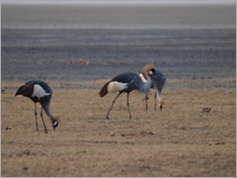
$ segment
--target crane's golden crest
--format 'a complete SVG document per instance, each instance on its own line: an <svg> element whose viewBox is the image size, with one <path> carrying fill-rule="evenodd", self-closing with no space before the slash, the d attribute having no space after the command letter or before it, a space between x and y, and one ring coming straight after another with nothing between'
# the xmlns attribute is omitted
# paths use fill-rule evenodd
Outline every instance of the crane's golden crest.
<svg viewBox="0 0 237 178"><path fill-rule="evenodd" d="M143 71L146 75L151 69L155 69L155 66L152 64L146 64L143 68Z"/></svg>

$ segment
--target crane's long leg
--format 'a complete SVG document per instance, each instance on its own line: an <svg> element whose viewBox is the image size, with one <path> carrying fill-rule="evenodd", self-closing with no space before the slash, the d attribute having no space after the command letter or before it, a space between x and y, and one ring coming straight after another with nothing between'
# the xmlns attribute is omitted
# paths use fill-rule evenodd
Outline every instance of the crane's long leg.
<svg viewBox="0 0 237 178"><path fill-rule="evenodd" d="M148 110L148 100L149 98L147 94L145 94L145 97L142 101L146 100L146 110Z"/></svg>
<svg viewBox="0 0 237 178"><path fill-rule="evenodd" d="M148 99L146 99L146 110L148 110Z"/></svg>
<svg viewBox="0 0 237 178"><path fill-rule="evenodd" d="M127 104L130 120L132 117L130 111L129 98L129 93L127 93Z"/></svg>
<svg viewBox="0 0 237 178"><path fill-rule="evenodd" d="M41 113L40 113L42 120L45 130L45 133L47 133L47 129L44 121L43 114L43 108L41 106Z"/></svg>
<svg viewBox="0 0 237 178"><path fill-rule="evenodd" d="M112 109L114 104L115 104L115 102L117 99L121 94L121 92L119 92L119 93L115 98L113 101L111 106L107 114L106 118L109 119L109 114Z"/></svg>
<svg viewBox="0 0 237 178"><path fill-rule="evenodd" d="M157 90L155 93L155 98L154 109L156 112L157 100L156 102L157 98Z"/></svg>
<svg viewBox="0 0 237 178"><path fill-rule="evenodd" d="M147 94L146 94L145 98L146 102L146 110L148 110L148 100L149 98Z"/></svg>
<svg viewBox="0 0 237 178"><path fill-rule="evenodd" d="M36 103L34 103L35 105L35 113L34 111L35 116L36 130L37 131L38 131L38 127L37 118L37 112Z"/></svg>

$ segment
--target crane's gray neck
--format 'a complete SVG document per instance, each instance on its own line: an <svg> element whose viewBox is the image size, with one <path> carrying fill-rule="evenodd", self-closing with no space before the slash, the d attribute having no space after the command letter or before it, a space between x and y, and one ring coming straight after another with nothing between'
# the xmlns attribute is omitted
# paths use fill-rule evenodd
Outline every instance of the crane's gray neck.
<svg viewBox="0 0 237 178"><path fill-rule="evenodd" d="M148 94L151 87L152 82L150 76L148 74L140 73L139 76L141 78L142 84L140 90L146 93L147 94Z"/></svg>
<svg viewBox="0 0 237 178"><path fill-rule="evenodd" d="M53 124L54 120L55 122L55 118L52 114L50 110L50 108L49 104L44 104L46 105L42 105L43 108L46 113L51 120Z"/></svg>

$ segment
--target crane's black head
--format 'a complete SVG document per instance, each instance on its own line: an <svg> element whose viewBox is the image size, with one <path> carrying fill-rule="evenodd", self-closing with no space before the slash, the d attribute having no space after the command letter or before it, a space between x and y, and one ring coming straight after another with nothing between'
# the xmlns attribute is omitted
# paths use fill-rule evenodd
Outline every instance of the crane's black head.
<svg viewBox="0 0 237 178"><path fill-rule="evenodd" d="M59 122L59 118L60 120L59 116L55 116L52 120L52 124L54 131L57 126L58 128Z"/></svg>
<svg viewBox="0 0 237 178"><path fill-rule="evenodd" d="M150 76L151 80L155 80L154 79L156 72L154 68L153 68L149 70L148 75Z"/></svg>
<svg viewBox="0 0 237 178"><path fill-rule="evenodd" d="M21 86L17 89L17 90L15 94L15 96L20 95L26 96L27 97L31 96L31 95L33 92L33 85L31 84L26 84Z"/></svg>
<svg viewBox="0 0 237 178"><path fill-rule="evenodd" d="M58 125L58 121L56 120L55 119L52 123L54 130Z"/></svg>
<svg viewBox="0 0 237 178"><path fill-rule="evenodd" d="M152 68L148 73L149 76L154 76L156 72L154 68Z"/></svg>

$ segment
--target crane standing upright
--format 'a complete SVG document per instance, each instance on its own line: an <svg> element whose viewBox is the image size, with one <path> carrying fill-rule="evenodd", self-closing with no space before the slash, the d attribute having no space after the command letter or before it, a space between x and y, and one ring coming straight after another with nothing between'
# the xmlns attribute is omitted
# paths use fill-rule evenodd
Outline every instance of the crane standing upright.
<svg viewBox="0 0 237 178"><path fill-rule="evenodd" d="M143 73L139 74L139 75L135 73L124 73L119 75L115 77L111 80L104 84L104 85L98 94L102 97L103 97L109 92L119 92L118 94L113 101L111 106L106 116L107 119L109 119L109 115L118 97L123 93L127 93L127 104L129 116L130 120L132 118L130 110L129 99L129 93L134 90L137 90L145 93L146 97L148 98L149 91L151 87L152 81L152 79L155 74L155 69L154 65L148 64L143 67Z"/></svg>
<svg viewBox="0 0 237 178"><path fill-rule="evenodd" d="M37 114L36 104L38 101L41 105L41 113L40 113L43 124L44 125L45 133L47 133L47 128L45 124L43 116L43 109L45 112L51 120L52 125L54 129L58 126L58 122L57 120L52 114L50 110L50 103L52 95L52 89L44 82L40 80L33 80L26 82L26 83L18 88L16 92L15 96L20 95L22 95L29 98L34 102L35 106L35 115L36 131L38 131Z"/></svg>
<svg viewBox="0 0 237 178"><path fill-rule="evenodd" d="M156 70L155 74L153 75L152 80L151 88L155 89L155 97L154 110L156 110L157 101L158 99L158 104L161 111L163 107L163 103L161 95L162 90L166 82L166 78L160 71ZM147 94L143 100L146 100L146 108L148 111L148 104L147 100L149 99L148 96ZM147 77L143 74L145 73L141 73L139 74L144 76L142 77Z"/></svg>

